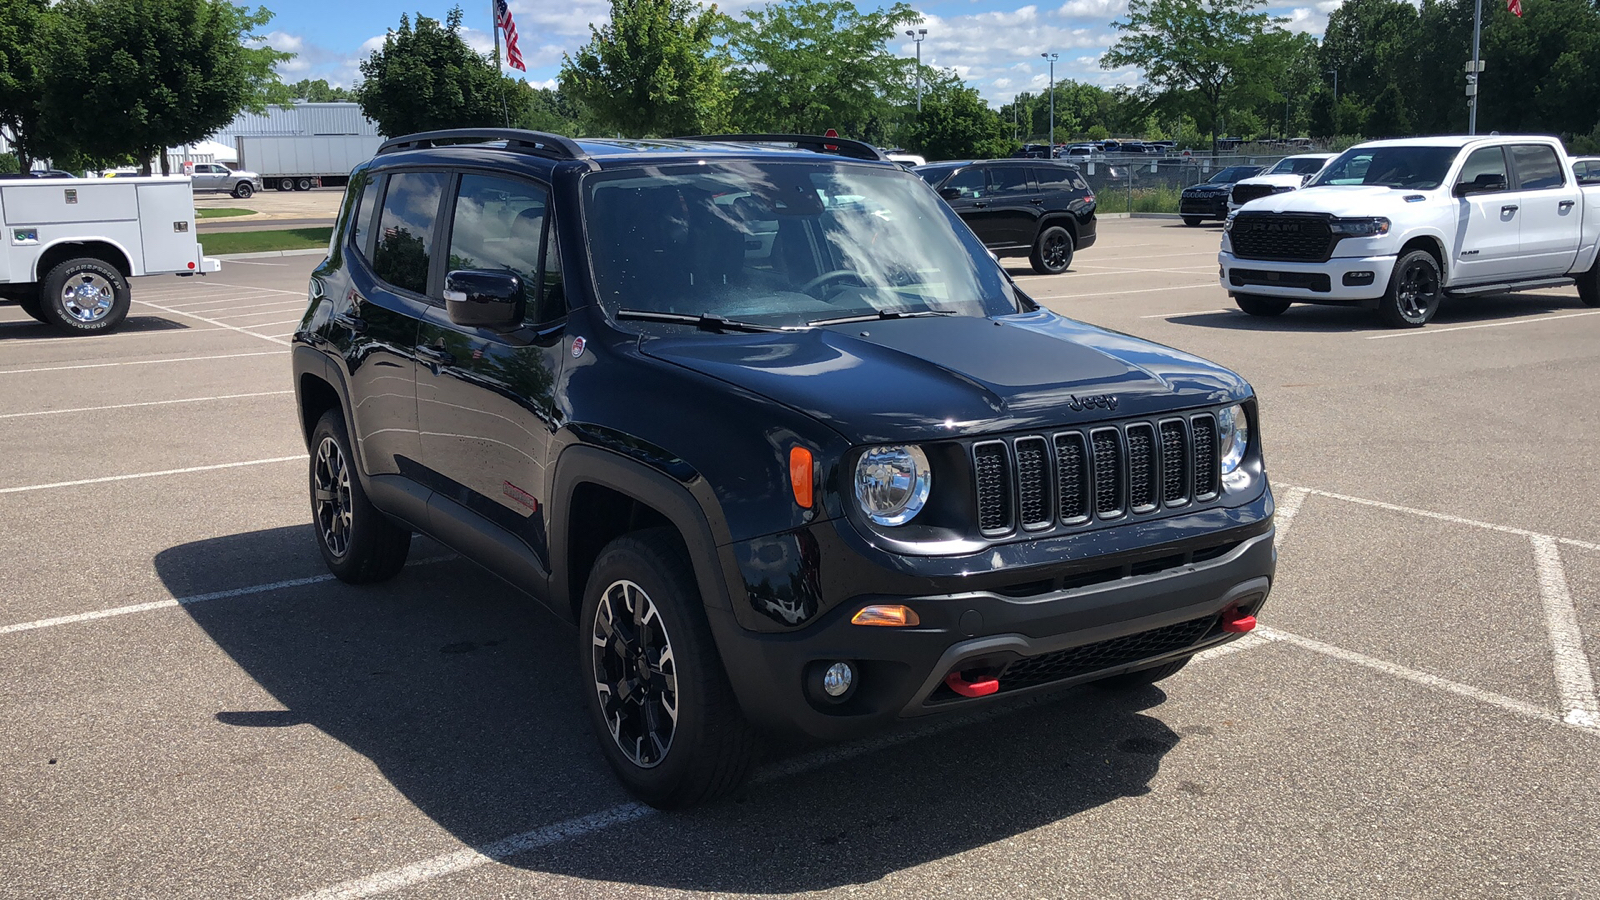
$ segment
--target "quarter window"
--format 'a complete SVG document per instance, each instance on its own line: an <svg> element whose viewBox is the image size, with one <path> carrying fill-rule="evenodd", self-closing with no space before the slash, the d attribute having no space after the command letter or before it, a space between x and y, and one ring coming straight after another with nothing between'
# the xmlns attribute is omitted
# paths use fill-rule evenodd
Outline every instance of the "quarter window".
<svg viewBox="0 0 1600 900"><path fill-rule="evenodd" d="M1503 151L1500 147L1485 147L1472 152L1464 164L1457 184L1476 184L1481 186L1498 183L1500 190L1504 190L1509 183Z"/></svg>
<svg viewBox="0 0 1600 900"><path fill-rule="evenodd" d="M542 324L558 318L565 313L559 271L551 268L553 252L547 253L545 248L554 246L546 237L553 223L549 215L548 193L542 188L520 182L477 175L463 175L456 201L449 250L448 269L504 270L516 273L523 281L526 302L525 324ZM541 257L546 261L541 270Z"/></svg>
<svg viewBox="0 0 1600 900"><path fill-rule="evenodd" d="M1517 174L1517 186L1519 190L1534 190L1560 187L1565 183L1558 158L1553 147L1542 145L1514 145L1510 150Z"/></svg>
<svg viewBox="0 0 1600 900"><path fill-rule="evenodd" d="M370 236L374 211L380 190L376 177L370 171L361 171L352 179L348 194L354 200L359 193L359 198L356 202L354 220L351 224L352 238L352 245L357 254L365 260L370 252Z"/></svg>
<svg viewBox="0 0 1600 900"><path fill-rule="evenodd" d="M420 294L426 294L433 239L432 235L447 177L443 172L390 174L381 212L372 267L377 276L394 287Z"/></svg>

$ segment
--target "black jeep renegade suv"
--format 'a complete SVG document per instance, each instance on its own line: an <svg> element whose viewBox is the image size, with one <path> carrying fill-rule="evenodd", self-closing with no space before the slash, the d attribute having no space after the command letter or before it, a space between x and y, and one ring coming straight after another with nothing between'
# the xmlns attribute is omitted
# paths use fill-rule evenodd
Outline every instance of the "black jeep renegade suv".
<svg viewBox="0 0 1600 900"><path fill-rule="evenodd" d="M346 582L382 581L402 568L413 530L426 533L519 587L577 626L574 648L602 752L629 789L652 804L681 807L731 790L747 772L760 731L838 739L914 717L968 709L996 697L1094 679L1144 685L1174 673L1196 652L1249 630L1274 574L1272 510L1251 388L1235 374L1195 357L1053 315L1026 297L925 182L855 141L791 136L581 142L527 131L462 130L393 139L354 173L327 258L312 274L309 307L293 341L294 380L308 448L314 528L329 568Z"/></svg>

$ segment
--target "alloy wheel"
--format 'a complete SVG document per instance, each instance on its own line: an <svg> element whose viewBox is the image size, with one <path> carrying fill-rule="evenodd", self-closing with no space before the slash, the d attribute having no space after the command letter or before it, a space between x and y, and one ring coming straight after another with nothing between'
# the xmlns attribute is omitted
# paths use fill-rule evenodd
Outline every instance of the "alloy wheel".
<svg viewBox="0 0 1600 900"><path fill-rule="evenodd" d="M639 584L619 579L601 594L591 626L593 680L605 721L616 746L636 767L653 768L664 760L671 747L678 720L678 689L673 648L659 611Z"/></svg>
<svg viewBox="0 0 1600 900"><path fill-rule="evenodd" d="M318 448L313 469L313 506L319 534L324 544L335 557L344 557L349 549L352 520L351 486L349 469L340 447L333 437L324 437Z"/></svg>
<svg viewBox="0 0 1600 900"><path fill-rule="evenodd" d="M1043 249L1042 258L1049 267L1053 269L1064 267L1068 261L1069 238L1064 234L1050 236L1047 240Z"/></svg>
<svg viewBox="0 0 1600 900"><path fill-rule="evenodd" d="M68 278L62 289L62 307L68 316L79 322L90 323L100 321L110 314L115 298L115 290L109 280L99 273L90 271L77 274Z"/></svg>
<svg viewBox="0 0 1600 900"><path fill-rule="evenodd" d="M1432 267L1421 261L1416 261L1408 265L1402 274L1398 292L1399 305L1405 316L1410 319L1416 319L1424 316L1437 300L1439 291L1439 277Z"/></svg>

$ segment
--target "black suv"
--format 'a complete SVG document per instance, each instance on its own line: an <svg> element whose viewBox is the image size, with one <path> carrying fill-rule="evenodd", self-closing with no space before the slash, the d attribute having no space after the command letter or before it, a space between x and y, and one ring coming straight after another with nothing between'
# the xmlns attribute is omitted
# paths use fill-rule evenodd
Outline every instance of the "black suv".
<svg viewBox="0 0 1600 900"><path fill-rule="evenodd" d="M1230 193L1236 182L1256 176L1265 170L1265 166L1241 165L1223 168L1211 176L1207 181L1185 188L1180 196L1180 214L1185 225L1193 227L1198 226L1206 219L1226 220L1228 214Z"/></svg>
<svg viewBox="0 0 1600 900"><path fill-rule="evenodd" d="M391 140L353 174L327 258L314 271L292 354L297 403L310 454L309 489L314 531L329 569L346 582L378 582L401 571L414 530L433 536L576 623L573 647L586 704L605 757L629 789L652 805L685 806L731 790L749 769L760 732L841 739L910 718L970 709L999 697L1094 679L1138 687L1175 673L1197 651L1248 631L1274 576L1272 500L1262 462L1253 392L1236 374L1192 356L1060 317L1031 302L923 181L852 140L790 136L582 142L534 132L489 129L436 132Z"/></svg>
<svg viewBox="0 0 1600 900"><path fill-rule="evenodd" d="M933 163L915 168L994 254L1001 256L1028 256L1036 273L1057 275L1070 267L1075 251L1091 246L1096 238L1095 196L1075 165L1045 160L992 160Z"/></svg>

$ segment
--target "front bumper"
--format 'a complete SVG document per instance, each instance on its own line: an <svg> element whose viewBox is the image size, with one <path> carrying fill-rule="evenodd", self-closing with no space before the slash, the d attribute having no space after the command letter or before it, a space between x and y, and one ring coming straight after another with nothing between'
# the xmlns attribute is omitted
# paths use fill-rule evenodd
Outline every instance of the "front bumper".
<svg viewBox="0 0 1600 900"><path fill-rule="evenodd" d="M919 577L907 572L898 581L903 593L881 582L833 608L802 630L784 633L761 633L741 628L730 610L706 609L733 686L748 719L770 731L838 741L907 719L967 709L1001 698L1088 681L1182 657L1239 637L1220 628L1224 610L1254 615L1267 599L1275 569L1270 491L1246 508L1194 514L1209 524L1226 512L1230 529L1184 527L1181 518L1168 520L1188 548L1209 544L1208 552L1181 552L1142 569L1135 564L1118 576L1074 587L1075 579L1046 579L1036 593L1005 589L972 590L970 577ZM855 689L844 702L834 703L807 686L808 678L835 661L848 661L857 672ZM849 620L865 604L902 603L917 612L922 624L904 628L864 627ZM951 671L990 673L999 677L999 693L977 698L960 697L944 683ZM1057 564L1009 571L1018 582L1064 570ZM1119 557L1146 559L1171 549L1155 544ZM1105 560L1080 560L1076 569ZM1195 530L1206 538L1197 544Z"/></svg>
<svg viewBox="0 0 1600 900"><path fill-rule="evenodd" d="M1221 219L1225 218L1227 214L1227 201L1225 195L1184 196L1180 198L1180 214L1185 215Z"/></svg>
<svg viewBox="0 0 1600 900"><path fill-rule="evenodd" d="M1336 257L1323 262L1288 262L1242 259L1225 250L1218 253L1220 285L1231 293L1257 295L1305 302L1356 301L1374 300L1385 294L1396 260L1395 256ZM1370 281L1359 273L1371 273ZM1361 283L1347 283L1352 279Z"/></svg>

